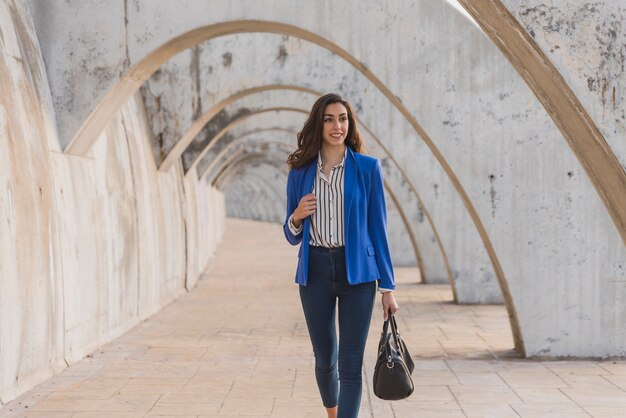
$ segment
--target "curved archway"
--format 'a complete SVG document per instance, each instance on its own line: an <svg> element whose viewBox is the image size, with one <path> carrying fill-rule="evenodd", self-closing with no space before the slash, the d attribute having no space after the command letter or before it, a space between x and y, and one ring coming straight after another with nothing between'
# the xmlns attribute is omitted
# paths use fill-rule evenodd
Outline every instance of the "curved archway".
<svg viewBox="0 0 626 418"><path fill-rule="evenodd" d="M284 194L274 186L273 182L269 181L267 176L271 176L271 172L280 172L280 170L263 158L257 155L246 158L244 157L241 165L232 168L233 170L223 172L220 181L216 188L222 190L226 197L231 193L233 184L243 180L254 186L255 193L248 195L239 196L240 204L246 207L241 208L244 213L251 204L259 204L258 197L262 197L264 203L257 207L254 211L260 215L266 220L270 220L278 223L282 222L282 216L278 215L284 206L285 202Z"/></svg>
<svg viewBox="0 0 626 418"><path fill-rule="evenodd" d="M210 175L209 167L201 174L199 174L199 179L204 180L211 184L215 184L215 179L220 176L220 173L227 167L236 160L239 155L248 151L255 151L240 146L233 141L233 142L227 145L214 160L216 169L214 174ZM261 145L275 145L278 146L270 151L276 153L284 151L287 155L293 151L293 147L283 142L266 140L262 142L256 142L252 144L255 148ZM244 138L249 135L256 132L256 131L245 133L245 134L236 138L238 140ZM236 148L232 154L228 155L224 161L220 161L220 158L224 157L228 151L233 151L236 146Z"/></svg>
<svg viewBox="0 0 626 418"><path fill-rule="evenodd" d="M254 20L238 20L210 25L193 30L178 36L164 44L149 54L131 68L126 74L105 96L88 117L66 149L66 153L74 155L84 155L99 134L115 113L161 65L175 54L212 38L239 33L260 32L273 33L297 37L314 43L333 52L356 68L384 95L409 123L429 148L455 188L479 234L492 264L505 302L510 321L516 349L525 357L525 350L518 316L508 284L492 243L476 209L452 168L429 136L397 96L376 76L362 63L344 49L324 37L296 26L277 22ZM623 233L626 238L626 209L624 209ZM624 180L624 194L626 194L626 174Z"/></svg>
<svg viewBox="0 0 626 418"><path fill-rule="evenodd" d="M416 197L421 208L425 215L430 226L440 251L448 276L448 280L452 287L454 302L458 301L454 280L450 263L440 237L430 215L416 189L413 183L394 157L384 145L363 122L359 121L359 124L382 149L391 160L397 168L403 179L409 186L412 192ZM234 119L219 132L196 157L188 171L192 171L209 151L230 129L249 118L260 113L275 111L291 111L308 114L308 110L289 107L273 107L244 114ZM257 88L247 90L248 94L253 94L260 91L275 89L276 85L265 88ZM191 129L196 135L201 130L203 125L194 123ZM186 142L188 146L193 139L193 136L185 134ZM214 115L224 108L222 107L216 111L212 109L206 112ZM222 103L233 103L229 100L224 100L218 105L222 106ZM292 86L291 90L306 91L296 87ZM175 152L180 153L176 158L185 150L180 148ZM238 98L246 96L241 94L237 94ZM426 275L421 271L422 276L425 280ZM199 174L200 178L205 173ZM206 120L202 117L198 119Z"/></svg>
<svg viewBox="0 0 626 418"><path fill-rule="evenodd" d="M226 152L226 149L234 145L241 140L247 136L254 134L269 132L284 132L295 135L298 133L294 130L286 128L274 127L272 128L258 128L251 131L248 131L232 139L230 143L219 151L210 162L208 166L204 169L202 173L198 173L199 178L201 179L208 176L210 178L209 174ZM279 143L287 145L287 143Z"/></svg>
<svg viewBox="0 0 626 418"><path fill-rule="evenodd" d="M231 161L228 165L223 167L217 175L211 185L220 190L225 190L228 185L229 176L231 176L235 170L249 168L253 164L260 164L272 167L276 172L281 172L280 168L276 166L275 161L266 154L257 151L248 153L242 152L237 154L238 159L235 161ZM271 182L265 187L271 189L276 197L274 200L279 202L283 202L286 200L283 192L276 189ZM277 207L277 211L282 210L282 206ZM281 153L276 152L277 155Z"/></svg>
<svg viewBox="0 0 626 418"><path fill-rule="evenodd" d="M304 86L281 84L269 84L242 90L220 101L194 121L189 129L169 152L160 169L167 170L184 152L207 123L216 115L228 106L245 97L262 92L280 90L288 90L307 93L319 98L322 92ZM376 143L387 157L391 160L417 200L420 208L424 214L433 234L447 274L447 278L452 288L454 301L458 303L458 298L451 265L440 236L429 212L419 194L413 182L408 176L397 160L384 144L360 118L356 118L359 125ZM423 283L428 283L427 276L422 269L421 272ZM211 141L217 143L221 138L214 137ZM302 109L307 115L309 111ZM207 171L200 174L201 178ZM423 268L424 264L420 264L420 268Z"/></svg>
<svg viewBox="0 0 626 418"><path fill-rule="evenodd" d="M388 150L370 129L359 120L359 124L368 135L377 143L396 166L403 179L409 186L412 192L415 196L431 228L448 274L448 281L451 287L454 301L458 302L456 287L449 260L442 242L430 215L419 195L413 183L406 173ZM227 132L246 120L259 114L274 111L291 111L308 115L309 111L304 109L292 107L275 107L273 108L261 109L244 114L234 119L220 130L211 140L197 157L192 167L190 167L189 172L195 172L195 168L206 154L225 136ZM420 272L423 282L427 283L426 275L424 271L424 264L418 264L420 268ZM423 261L418 249L417 244L414 248L416 252L415 257L417 262ZM418 243L411 229L407 226L407 231L410 231L410 239L412 243ZM398 212L404 215L403 221L408 218L404 210ZM205 173L197 173L201 178ZM193 129L201 129L201 127L196 127Z"/></svg>
<svg viewBox="0 0 626 418"><path fill-rule="evenodd" d="M415 235L410 227L410 222L406 213L395 193L387 181L384 179L384 186L399 214L404 225L414 251L416 263L420 273L420 281L424 283L423 259ZM229 166L235 167L241 163L239 156L247 150L241 149L232 154L228 159L219 165L215 175L205 180L220 189L222 184L217 184L220 177L226 175L226 171ZM258 144L275 143L273 144L287 145L281 142L269 141L265 141ZM455 290L454 285L450 285L454 295ZM287 153L288 154L294 150L293 146ZM231 142L226 148L233 146ZM275 164L275 160L267 160L271 162ZM200 179L207 175L205 172ZM263 154L254 154L257 155L265 155Z"/></svg>
<svg viewBox="0 0 626 418"><path fill-rule="evenodd" d="M195 120L185 133L176 143L168 153L159 167L159 171L168 171L172 165L183 153L206 124L215 116L229 105L242 98L261 92L276 90L291 90L309 93L313 95L319 95L319 92L305 87L279 84L273 84L271 85L264 85L242 90L224 99L217 103Z"/></svg>
<svg viewBox="0 0 626 418"><path fill-rule="evenodd" d="M527 32L500 1L457 0L468 11L484 32L502 52L524 80L543 106L558 128L586 173L611 217L625 245L626 243L626 172L593 120L556 67Z"/></svg>
<svg viewBox="0 0 626 418"><path fill-rule="evenodd" d="M231 121L218 132L202 150L199 154L196 155L186 174L187 175L195 169L203 158L220 140L228 131L251 117L265 113L285 111L291 111L299 113L303 113L301 109L289 107L270 107L268 108L260 109L240 115Z"/></svg>

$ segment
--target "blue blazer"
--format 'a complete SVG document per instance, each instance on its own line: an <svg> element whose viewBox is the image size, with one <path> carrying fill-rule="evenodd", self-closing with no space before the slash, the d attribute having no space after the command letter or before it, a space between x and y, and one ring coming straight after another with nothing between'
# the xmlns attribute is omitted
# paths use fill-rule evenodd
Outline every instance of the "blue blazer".
<svg viewBox="0 0 626 418"><path fill-rule="evenodd" d="M394 290L395 286L393 270L388 244L386 226L386 208L381 164L378 159L354 152L348 146L345 159L344 194L344 232L347 275L349 284L358 284L379 280L379 287ZM295 282L306 287L308 275L308 267L310 224L310 217L305 218L303 228L299 234L294 235L289 228L288 219L297 207L302 197L312 191L317 168L317 159L304 167L290 170L287 185L287 213L283 228L286 239L293 245L300 244Z"/></svg>

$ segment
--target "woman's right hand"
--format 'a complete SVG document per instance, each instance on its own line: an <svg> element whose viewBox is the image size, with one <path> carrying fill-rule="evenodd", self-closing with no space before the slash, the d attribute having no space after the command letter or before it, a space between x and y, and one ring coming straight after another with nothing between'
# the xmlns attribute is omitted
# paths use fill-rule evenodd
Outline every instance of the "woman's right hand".
<svg viewBox="0 0 626 418"><path fill-rule="evenodd" d="M293 213L293 223L296 228L299 228L302 221L307 217L315 213L316 207L316 196L312 192L302 197L300 201L298 206Z"/></svg>

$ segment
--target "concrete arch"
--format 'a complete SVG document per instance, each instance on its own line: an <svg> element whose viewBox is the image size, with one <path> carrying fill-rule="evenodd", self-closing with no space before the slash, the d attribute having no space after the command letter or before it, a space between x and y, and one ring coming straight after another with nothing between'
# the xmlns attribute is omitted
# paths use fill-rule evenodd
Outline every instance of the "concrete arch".
<svg viewBox="0 0 626 418"><path fill-rule="evenodd" d="M418 249L417 241L408 223L408 218L404 210L397 204L398 210L405 225L411 242L414 248L415 257L419 267L421 278L425 281L426 275L424 272L424 265L419 262L423 260ZM246 119L260 113L265 113L261 111L257 111L244 115L239 119L233 121L217 134L197 159L200 160L209 150L213 145L217 144L220 139L234 126L242 122ZM455 301L458 301L455 284L449 269L449 274L448 278L452 289ZM305 114L309 114L307 110L292 108L281 108L280 110L298 111ZM425 213L427 212L416 191L414 186L411 187ZM412 185L411 181L401 168L398 168L406 182ZM376 142L380 144L381 142L367 127L363 128L369 133ZM439 239L439 248L442 253L445 262L447 262L447 257ZM206 175L206 169L204 173L199 174L200 177ZM430 221L431 228L435 229L434 225ZM392 190L391 192L396 198L396 195ZM389 157L395 162L392 157L389 153ZM438 235L435 231L435 235L438 239ZM399 202L398 198L394 199ZM276 110L274 108L270 110Z"/></svg>
<svg viewBox="0 0 626 418"><path fill-rule="evenodd" d="M240 163L242 158L245 158L251 155L259 156L264 154L258 150L256 146L250 149L239 148L234 151L228 158L219 164L216 169L214 174L210 177L205 178L206 182L219 188L219 179L227 172ZM267 155L266 162L274 165L277 170L284 170L284 167L281 168L278 161L283 161L282 158L289 154L290 150L286 149L272 149ZM269 157L272 156L277 156L278 160Z"/></svg>
<svg viewBox="0 0 626 418"><path fill-rule="evenodd" d="M229 124L222 128L218 134L214 136L204 149L196 156L189 169L186 175L190 172L194 172L199 163L212 147L219 142L222 137L231 129L253 116L264 113L287 111L294 111L294 108L288 107L269 107L241 115L234 119Z"/></svg>
<svg viewBox="0 0 626 418"><path fill-rule="evenodd" d="M298 133L294 130L283 128L276 127L274 128L261 128L246 132L245 133L234 138L231 143L230 143L216 154L209 164L202 173L198 173L200 178L208 177L210 178L213 176L209 176L212 170L223 156L225 153L227 148L243 139L245 137L254 134L269 132L284 132L295 135ZM281 142L279 144L287 144Z"/></svg>
<svg viewBox="0 0 626 418"><path fill-rule="evenodd" d="M409 220L405 212L403 207L389 183L385 179L384 186L399 214L409 238L415 256L415 260L420 273L420 281L424 283L424 274L423 259L414 233L410 226ZM245 153L248 149L238 149L224 161L220 163L213 176L209 176L209 169L200 175L200 180L204 179L219 189L220 187L216 184L219 177L227 170L229 166L235 166L239 163L238 159L240 155ZM215 160L219 160L220 156L226 154L230 148L237 146L239 141L244 137L239 137L223 149ZM257 144L267 144L288 145L281 142L273 141L265 141ZM290 149L282 149L280 148L272 151L287 151L286 156L294 150L293 147L286 147ZM453 284L452 291L455 291Z"/></svg>
<svg viewBox="0 0 626 418"><path fill-rule="evenodd" d="M448 273L448 279L453 295L454 301L458 303L458 298L454 279L447 254L434 224L413 183L389 151L369 128L359 120L358 123L363 129L383 150L396 166L402 177L410 187L412 192L416 197L422 209L425 214L434 235ZM274 111L292 111L308 115L309 111L305 109L290 107L273 107L275 108L262 109L248 113L236 118L223 128L207 145L197 157L189 171L190 172L195 172L195 168L212 147L216 145L226 134L229 130L248 119L259 114ZM427 282L423 264L419 264L420 260L423 261L416 244L415 248L416 254L415 256L419 266L422 279ZM409 221L404 210L399 210L404 221ZM415 236L410 234L410 241L417 243ZM201 129L201 127L194 127L194 129ZM407 227L407 231L411 229ZM200 176L204 175L199 173Z"/></svg>
<svg viewBox="0 0 626 418"><path fill-rule="evenodd" d="M457 0L468 11L486 34L504 54L537 97L562 134L588 176L611 217L622 240L626 245L626 176L626 172L604 137L569 85L547 56L527 32L500 1Z"/></svg>
<svg viewBox="0 0 626 418"><path fill-rule="evenodd" d="M215 179L219 177L220 173L234 161L239 154L244 153L251 150L250 148L244 148L238 144L233 142L224 148L214 160L216 169L214 173L209 172L210 166L202 173L199 176L200 181L204 180L211 184L215 184ZM277 147L269 151L273 153L283 151L285 151L287 155L293 151L293 146L290 147L288 144L278 141L274 141L266 140L268 141L258 142L251 144L247 144L248 146L252 145L252 151L257 147L263 145L274 145ZM241 139L255 132L249 132L235 139ZM225 155L230 151L234 151L230 155ZM226 156L226 159L222 161L220 159L225 156Z"/></svg>
<svg viewBox="0 0 626 418"><path fill-rule="evenodd" d="M410 226L410 222L401 203L393 189L387 180L384 180L384 186L390 197L400 216L410 240L420 275L420 282L426 283L423 260L414 232ZM229 144L212 160L218 164L221 157L227 154L230 148L237 147L240 141L247 136L258 131L252 131L236 138ZM216 170L217 174L211 176L210 165L200 176L201 181L203 179L215 186L215 178L219 176L220 168ZM239 149L226 160L219 165L226 166L232 163L230 162L236 159ZM288 145L281 142L273 141L264 141L259 144L267 144ZM456 290L452 281L451 288L456 302ZM291 146L290 152L296 149ZM295 134L297 132L289 131Z"/></svg>
<svg viewBox="0 0 626 418"><path fill-rule="evenodd" d="M423 261L417 240L411 228L410 223L403 207L389 183L385 179L384 184L385 189L391 198L392 202L399 214L407 234L412 245L416 263L420 273L420 281L423 282L424 272L423 265ZM237 150L227 159L219 164L214 175L210 176L204 179L219 189L223 186L218 183L221 176L225 175L229 168L238 166L248 150L243 148ZM293 148L288 150L284 149L272 150L275 152L287 151L285 157L293 151ZM266 141L257 144L266 144L270 143L283 145L283 143L270 141ZM276 165L276 161L270 159L269 161ZM234 144L229 144L228 149ZM208 175L205 172L204 176Z"/></svg>
<svg viewBox="0 0 626 418"><path fill-rule="evenodd" d="M283 152L275 151L270 154L254 151L248 152L242 151L237 154L237 159L232 161L227 165L223 166L216 176L211 184L220 190L225 191L229 185L230 178L237 170L244 169L251 169L253 164L261 164L264 166L270 166L275 172L287 175L276 163L276 158L271 158L274 157L282 156ZM268 182L263 187L271 189L276 198L274 200L281 203L281 206L277 207L277 212L281 212L286 201L283 191L276 188L273 182Z"/></svg>
<svg viewBox="0 0 626 418"><path fill-rule="evenodd" d="M309 93L313 95L321 95L316 91L305 87L297 86L274 84L276 85L265 85L242 90L224 99L215 105L209 110L196 119L185 133L167 155L162 163L159 167L159 171L168 171L173 164L181 157L183 153L206 124L221 111L229 105L244 97L261 92L275 90L291 90Z"/></svg>
<svg viewBox="0 0 626 418"><path fill-rule="evenodd" d="M221 169L212 180L211 184L217 187L224 188L219 190L226 191L235 176L248 173L258 173L260 167L270 167L272 171L287 180L287 174L266 154L261 153L247 154L242 152L237 155L237 159L232 161ZM283 190L278 189L272 185L270 186L276 197L274 200L281 203L276 212L281 213L280 220L280 224L284 220L282 213L286 204L286 199ZM260 157L265 154L265 158ZM273 183L268 181L268 185Z"/></svg>
<svg viewBox="0 0 626 418"><path fill-rule="evenodd" d="M283 193L274 186L274 182L265 177L270 175L266 170L271 170L277 172L281 172L277 168L261 158L252 158L250 162L259 166L255 167L250 167L247 163L239 167L233 172L230 172L229 176L222 185L225 195L229 195L232 188L233 184L239 181L244 181L252 186L256 194L247 194L240 197L244 200L241 204L244 212L253 204L255 208L254 211L258 213L264 220L280 223L282 218L277 215L285 203ZM260 202L257 198L253 201L247 198L252 198L256 195L263 196L264 203L257 206Z"/></svg>
<svg viewBox="0 0 626 418"><path fill-rule="evenodd" d="M271 193L265 189L259 189L260 183L264 181L249 175L244 175L236 180L227 189L225 193L226 212L228 216L258 220L268 222L277 223L278 220L272 208L278 204Z"/></svg>
<svg viewBox="0 0 626 418"><path fill-rule="evenodd" d="M167 170L177 159L181 157L185 150L192 142L196 136L211 119L229 105L242 98L265 91L288 90L307 93L317 97L321 96L322 92L303 86L280 84L270 84L242 90L220 101L212 108L199 117L185 133L168 154L160 168L162 170ZM446 270L448 281L451 285L454 301L458 303L458 298L450 261L443 245L442 240L429 212L418 192L413 182L406 173L397 160L384 144L363 121L357 118L359 125L376 143L397 168L403 179L407 184L418 201L420 207L425 216L434 236ZM424 264L419 263L423 283L427 283L427 276L423 270ZM217 143L221 137L214 137L211 142ZM410 238L413 242L414 235Z"/></svg>
<svg viewBox="0 0 626 418"><path fill-rule="evenodd" d="M460 197L485 246L486 250L494 269L510 319L516 349L524 356L526 352L524 345L518 316L511 293L502 268L490 239L477 211L453 170L437 147L414 117L395 94L375 75L364 65L346 50L326 38L296 26L277 22L254 20L239 20L213 24L190 31L174 38L162 45L135 64L117 84L111 89L88 117L66 149L66 153L74 155L83 155L90 147L104 127L120 107L124 103L139 89L142 83L172 56L201 42L217 37L233 34L251 32L265 32L297 37L314 43L333 52L359 70L377 89L381 91L410 124L429 148L447 175ZM624 209L622 227L626 237L626 209ZM626 194L626 176L624 176L623 190Z"/></svg>
<svg viewBox="0 0 626 418"><path fill-rule="evenodd" d="M404 180L409 186L419 203L433 232L448 275L448 280L451 285L455 302L458 301L454 280L450 263L441 239L432 219L421 198L414 184L390 152L371 130L368 126L361 121L357 119L360 126L383 150L394 164ZM308 110L288 107L274 107L276 108L263 109L263 112L258 111L245 114L235 119L221 130L210 142L196 158L189 171L196 167L213 146L217 144L222 137L231 129L235 126L256 114L274 111L294 111L308 115ZM272 90L281 87L277 85L273 85L262 88L258 88L246 90L247 94L237 94L238 98L242 97L262 91ZM319 93L309 89L302 89L296 86L289 86L291 90L312 92L317 95ZM199 124L194 123L190 129L197 134L203 127ZM185 142L189 145L194 138L185 132ZM212 109L207 112L214 115L224 108L222 107L216 111ZM184 149L178 148L176 158L184 152ZM227 99L219 103L219 107L224 103L233 103ZM423 271L421 271L422 277L426 277ZM206 118L202 117L198 119L206 120Z"/></svg>
<svg viewBox="0 0 626 418"><path fill-rule="evenodd" d="M268 154L257 152L249 152L251 153L240 152L237 156L239 158L231 163L218 173L212 184L221 191L225 191L232 180L232 176L236 174L238 170L244 170L251 164L260 164L272 166L276 170L280 171L280 168L276 166L275 159L269 158ZM274 192L277 201L284 201L284 193L283 193L272 186L269 186ZM278 210L282 210L281 206Z"/></svg>

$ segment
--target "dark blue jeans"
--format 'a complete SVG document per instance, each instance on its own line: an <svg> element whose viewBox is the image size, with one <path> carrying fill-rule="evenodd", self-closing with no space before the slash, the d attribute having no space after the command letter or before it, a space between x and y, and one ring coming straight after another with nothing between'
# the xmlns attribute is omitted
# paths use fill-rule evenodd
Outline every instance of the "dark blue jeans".
<svg viewBox="0 0 626 418"><path fill-rule="evenodd" d="M362 376L361 372L363 359L376 291L376 282L354 285L350 285L347 280L344 248L329 249L311 246L309 254L307 286L299 286L300 296L315 357L315 373L322 400L325 407L333 407L338 405L338 418L358 418L362 386ZM337 335L335 323L335 316L337 301L339 314L339 344L337 347Z"/></svg>

